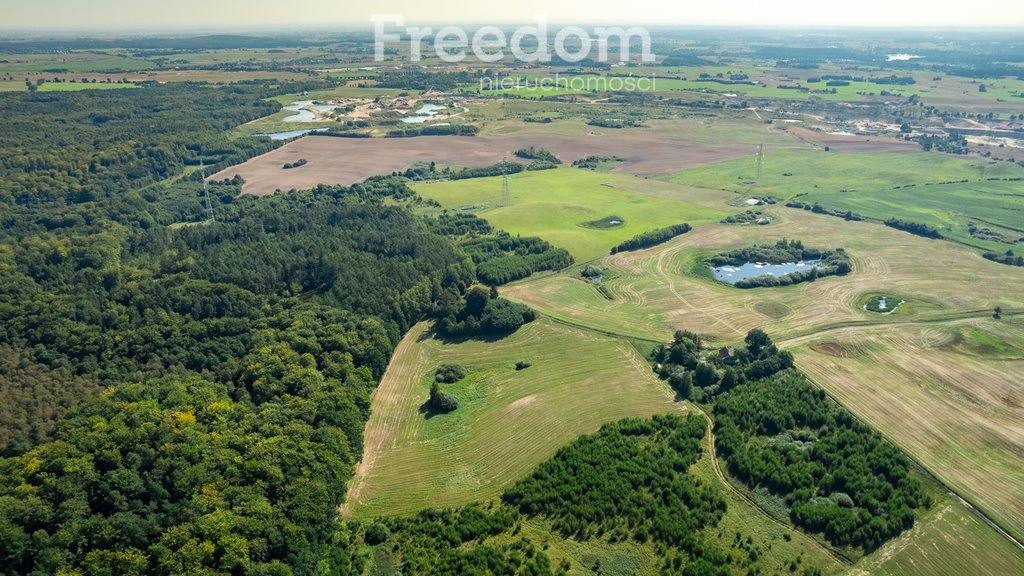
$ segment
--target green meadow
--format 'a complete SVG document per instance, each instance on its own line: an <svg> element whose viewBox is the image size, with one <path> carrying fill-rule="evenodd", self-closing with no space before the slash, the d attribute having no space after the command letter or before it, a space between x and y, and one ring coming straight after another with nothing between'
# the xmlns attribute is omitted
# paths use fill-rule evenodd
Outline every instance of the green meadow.
<svg viewBox="0 0 1024 576"><path fill-rule="evenodd" d="M772 195L843 211L852 211L869 218L884 220L892 217L927 224L938 229L944 236L982 249L1005 250L1008 244L972 237L967 225L997 227L1010 240L1024 235L1024 196L1020 193L1022 182L1011 180L1024 177L1024 167L1008 162L996 162L980 158L961 158L932 153L845 153L818 151L773 151L769 148L763 160L760 180L757 176L756 158L750 157L679 172L667 177L668 181L699 187L730 191L746 195Z"/></svg>
<svg viewBox="0 0 1024 576"><path fill-rule="evenodd" d="M81 72L132 71L145 70L153 68L152 63L146 60L124 56L93 52L77 52L54 54L0 54L0 60L6 60L0 64L0 72Z"/></svg>
<svg viewBox="0 0 1024 576"><path fill-rule="evenodd" d="M695 224L720 220L726 211L689 202L658 197L658 190L637 191L634 185L639 179L629 175L597 173L581 169L564 167L559 169L514 174L509 177L511 205L501 206L501 177L479 178L415 185L415 190L422 196L438 201L444 208L478 213L496 227L512 234L539 236L555 245L569 250L578 261L587 261L607 255L611 247L640 233L661 227L684 222ZM621 217L624 225L612 228L595 228L584 224L612 215ZM669 190L675 187L664 182L660 187Z"/></svg>
<svg viewBox="0 0 1024 576"><path fill-rule="evenodd" d="M357 518L410 513L428 507L456 506L498 497L503 490L580 435L596 431L602 424L631 416L641 417L688 409L686 404L674 402L671 390L654 375L645 359L627 342L582 331L541 318L498 341L446 341L435 338L425 322L413 327L399 346L372 400L374 408L365 432L364 465L351 484L343 514ZM460 401L459 409L449 414L428 415L423 409L437 368L448 362L464 366L468 373L464 380L443 386ZM531 364L521 371L514 368L519 361Z"/></svg>

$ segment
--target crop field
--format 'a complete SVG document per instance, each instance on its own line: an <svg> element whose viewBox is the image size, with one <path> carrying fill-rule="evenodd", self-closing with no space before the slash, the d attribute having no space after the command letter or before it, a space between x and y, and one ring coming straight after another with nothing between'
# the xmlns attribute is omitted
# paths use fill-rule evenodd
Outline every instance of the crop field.
<svg viewBox="0 0 1024 576"><path fill-rule="evenodd" d="M853 80L842 86L828 86L825 81L811 82L811 76L834 75L849 75L850 71L837 67L810 72L796 69L736 65L727 67L723 66L641 69L633 74L634 78L651 79L654 83L640 85L641 90L668 97L688 92L715 94L730 98L768 98L792 100L818 99L836 102L858 102L881 96L883 90L892 96L908 98L915 95L924 100L945 106L963 103L990 103L1011 100L1024 93L1024 81L1012 78L989 79L984 82L957 76L936 77L927 73L906 73L917 81L912 85L892 85ZM604 93L613 77L596 74L574 75L562 74L556 77L557 69L547 73L530 71L511 74L505 83L485 92L490 95L513 95L525 98L537 98L570 94L584 96ZM876 73L856 73L870 78L889 75L880 71ZM747 80L729 81L729 75L746 74ZM464 90L475 91L480 85L469 84L462 86ZM981 83L986 85L985 93L978 90ZM546 78L546 87L537 83ZM517 86L515 79L522 80ZM804 88L792 89L785 86Z"/></svg>
<svg viewBox="0 0 1024 576"><path fill-rule="evenodd" d="M681 92L696 92L721 94L729 98L776 98L798 100L817 98L832 101L860 101L871 95L878 95L883 89L894 95L906 97L917 95L922 98L944 99L951 97L934 87L929 88L921 85L899 86L880 85L870 82L851 82L846 86L827 87L824 82L812 83L798 80L788 84L802 86L810 91L780 88L777 82L766 81L767 77L774 76L775 70L764 74L756 73L747 81L735 82L698 78L703 71L695 73L688 79L639 75L629 80L645 79L635 89L661 95L670 95ZM570 94L579 95L595 94L622 89L624 78L593 74L556 76L552 73L513 74L504 84L495 84L498 89L486 90L487 95L513 95L525 98L536 98L558 96ZM466 90L475 90L481 86L467 84L462 87ZM660 75L664 75L665 70L659 70ZM522 80L517 85L516 79Z"/></svg>
<svg viewBox="0 0 1024 576"><path fill-rule="evenodd" d="M1001 320L977 319L944 323L837 330L792 342L798 366L845 405L929 467L935 473L1019 537L1024 533L1024 319L1005 317Z"/></svg>
<svg viewBox="0 0 1024 576"><path fill-rule="evenodd" d="M848 576L918 576L922 575L937 576L983 575L998 576L1024 573L1024 554L1011 543L997 533L951 495L942 496L915 524L914 528L898 537L856 564L847 572Z"/></svg>
<svg viewBox="0 0 1024 576"><path fill-rule="evenodd" d="M494 225L513 234L540 236L557 246L567 248L578 261L586 261L606 255L611 247L644 231L685 222L693 224L718 220L725 215L724 211L680 200L666 200L630 190L636 177L617 174L603 174L575 168L562 168L554 170L518 173L509 177L511 206L500 206L501 177L461 180L419 185L414 188L422 196L436 200L448 209L465 209L480 213ZM621 226L600 229L585 224L614 214L624 222ZM665 189L674 189L672 185L665 185Z"/></svg>
<svg viewBox="0 0 1024 576"><path fill-rule="evenodd" d="M432 338L425 323L416 326L401 342L372 400L373 410L366 428L364 457L352 482L343 513L358 518L408 513L427 507L453 506L497 497L506 485L520 478L579 435L595 431L601 424L631 416L645 416L688 408L673 401L672 391L655 377L648 364L632 346L620 340L599 336L540 319L501 340L448 343ZM444 387L460 400L460 408L452 413L427 417L420 409L428 397L435 368L444 363L460 363L470 372L463 381ZM513 368L517 361L529 362L531 367L518 371Z"/></svg>
<svg viewBox="0 0 1024 576"><path fill-rule="evenodd" d="M284 70L244 70L240 71L230 70L197 70L182 69L178 70L155 70L126 75L131 80L150 80L160 82L205 82L217 84L222 84L255 80L275 80L286 81L291 80L300 81L309 79L309 75L302 73Z"/></svg>
<svg viewBox="0 0 1024 576"><path fill-rule="evenodd" d="M937 184L967 180L971 182L1024 176L1024 168L1013 164L974 158L968 159L933 153L920 152L919 148L909 148L913 153L902 154L882 153L838 153L819 151L774 151L768 147L763 158L761 178L756 181L756 157L750 157L687 170L665 177L672 181L701 187L742 192L752 191L787 198L803 193L831 193L858 194L890 190L897 186L911 186L919 189Z"/></svg>
<svg viewBox="0 0 1024 576"><path fill-rule="evenodd" d="M827 147L834 152L871 152L880 153L903 152L921 152L919 143L896 139L890 136L852 135L848 133L831 133L826 129L813 130L801 125L802 121L796 122L787 122L786 132L791 135L820 149Z"/></svg>
<svg viewBox="0 0 1024 576"><path fill-rule="evenodd" d="M322 58L331 54L328 50L317 47L307 48L276 48L272 50L265 48L214 49L191 52L174 53L170 56L151 57L150 60L168 59L186 65L207 66L240 63L283 63L302 58Z"/></svg>
<svg viewBox="0 0 1024 576"><path fill-rule="evenodd" d="M122 55L85 51L74 51L65 53L53 54L0 54L0 72L5 73L42 72L87 72L132 71L150 69L153 65L146 60Z"/></svg>
<svg viewBox="0 0 1024 576"><path fill-rule="evenodd" d="M707 147L683 134L663 139L660 132L637 129L618 131L615 138L578 131L574 134L551 134L541 128L496 136L426 136L406 138L342 138L306 136L268 153L222 171L213 177L219 179L242 175L246 181L243 192L263 196L281 190L309 188L318 184L349 184L360 181L370 176L404 170L418 161L476 167L490 165L512 156L515 150L531 146L546 148L566 163L591 155L613 155L627 159L614 170L634 174L666 173L690 166L697 166L741 157L752 153L756 148L741 144L723 144L716 147ZM310 162L300 170L282 170L281 165L304 157ZM287 125L289 129L328 126L323 123L310 125L295 123Z"/></svg>

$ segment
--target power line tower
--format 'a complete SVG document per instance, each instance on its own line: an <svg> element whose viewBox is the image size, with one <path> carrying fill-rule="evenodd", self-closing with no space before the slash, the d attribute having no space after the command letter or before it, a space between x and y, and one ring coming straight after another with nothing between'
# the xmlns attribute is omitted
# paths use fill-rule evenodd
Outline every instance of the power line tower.
<svg viewBox="0 0 1024 576"><path fill-rule="evenodd" d="M214 222L215 218L211 201L208 189L208 184L205 175L205 169L202 160L200 162L205 202L206 222Z"/></svg>
<svg viewBox="0 0 1024 576"><path fill-rule="evenodd" d="M510 200L509 183L507 165L504 157L502 163L502 185L500 206L510 206Z"/></svg>
<svg viewBox="0 0 1024 576"><path fill-rule="evenodd" d="M761 177L763 160L764 152L764 145L762 142L758 147L757 157L756 162L756 175L755 182L759 184Z"/></svg>

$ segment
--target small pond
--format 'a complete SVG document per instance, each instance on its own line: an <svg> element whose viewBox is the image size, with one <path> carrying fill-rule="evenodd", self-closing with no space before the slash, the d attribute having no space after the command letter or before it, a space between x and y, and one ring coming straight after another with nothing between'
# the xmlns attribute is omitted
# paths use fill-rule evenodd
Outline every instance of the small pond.
<svg viewBox="0 0 1024 576"><path fill-rule="evenodd" d="M818 260L812 260L779 264L755 263L749 262L739 266L732 266L712 267L715 279L732 284L744 279L765 276L783 276L790 273L803 271L821 267Z"/></svg>
<svg viewBox="0 0 1024 576"><path fill-rule="evenodd" d="M419 109L415 111L415 115L402 118L402 123L423 123L432 118L440 111L446 109L445 106L430 104L423 104Z"/></svg>
<svg viewBox="0 0 1024 576"><path fill-rule="evenodd" d="M905 301L885 295L872 297L864 306L864 310L885 315L893 314Z"/></svg>

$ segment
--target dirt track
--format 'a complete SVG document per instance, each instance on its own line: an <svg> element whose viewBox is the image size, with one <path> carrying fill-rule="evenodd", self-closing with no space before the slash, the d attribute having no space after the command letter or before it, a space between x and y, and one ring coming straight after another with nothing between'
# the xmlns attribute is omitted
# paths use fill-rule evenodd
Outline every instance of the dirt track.
<svg viewBox="0 0 1024 576"><path fill-rule="evenodd" d="M832 150L843 152L913 152L920 151L920 146L913 142L908 142L885 136L865 136L838 134L829 134L797 126L786 129L789 133L804 141L822 146L827 146Z"/></svg>
<svg viewBox="0 0 1024 576"><path fill-rule="evenodd" d="M481 136L475 137L445 136L357 139L316 136L303 137L278 149L213 175L212 179L230 178L239 173L244 178L243 193L266 196L277 190L306 189L321 183L350 185L371 176L404 170L418 161L431 161L476 167L489 165L506 158L513 159L514 150L531 146L546 148L566 163L591 155L615 155L627 160L614 171L643 175L659 174L741 157L753 153L751 147L731 145L712 146L674 138L654 138L643 132L611 134L606 130L601 134L578 136L540 135ZM284 171L282 165L301 158L307 159L308 165Z"/></svg>

